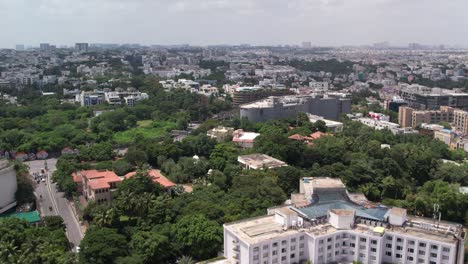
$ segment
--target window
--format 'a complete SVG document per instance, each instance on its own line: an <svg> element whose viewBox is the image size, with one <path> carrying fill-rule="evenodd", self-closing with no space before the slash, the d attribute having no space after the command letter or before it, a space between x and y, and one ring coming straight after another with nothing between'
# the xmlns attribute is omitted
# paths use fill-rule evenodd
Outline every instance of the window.
<svg viewBox="0 0 468 264"><path fill-rule="evenodd" d="M327 242L331 242L332 240L332 238L330 236L328 239L327 237Z"/></svg>
<svg viewBox="0 0 468 264"><path fill-rule="evenodd" d="M267 250L269 246L267 245L263 245L263 250Z"/></svg>
<svg viewBox="0 0 468 264"><path fill-rule="evenodd" d="M339 255L339 251L335 251L335 256L338 255Z"/></svg>
<svg viewBox="0 0 468 264"><path fill-rule="evenodd" d="M358 248L361 250L365 250L366 248L366 246L364 245L362 245Z"/></svg>
<svg viewBox="0 0 468 264"><path fill-rule="evenodd" d="M371 252L376 252L377 251L376 248L371 248Z"/></svg>
<svg viewBox="0 0 468 264"><path fill-rule="evenodd" d="M303 256L304 254L304 252L302 250L300 253L299 251L299 256Z"/></svg>
<svg viewBox="0 0 468 264"><path fill-rule="evenodd" d="M437 258L437 254L435 253L431 253L431 257L433 258Z"/></svg>
<svg viewBox="0 0 468 264"><path fill-rule="evenodd" d="M286 257L284 256L280 258L282 259L280 260L285 261L286 259Z"/></svg>
<svg viewBox="0 0 468 264"><path fill-rule="evenodd" d="M393 239L393 237L391 236L387 236L387 240L392 241Z"/></svg>
<svg viewBox="0 0 468 264"><path fill-rule="evenodd" d="M430 264L438 264L434 261L430 261Z"/></svg>
<svg viewBox="0 0 468 264"><path fill-rule="evenodd" d="M283 247L281 250L282 253L285 253L286 251L285 247L284 249Z"/></svg>
<svg viewBox="0 0 468 264"><path fill-rule="evenodd" d="M296 238L292 238L291 240L291 244L292 243L296 242Z"/></svg>
<svg viewBox="0 0 468 264"><path fill-rule="evenodd" d="M259 258L259 256L257 255L253 257L253 260L258 260Z"/></svg>
<svg viewBox="0 0 468 264"><path fill-rule="evenodd" d="M371 244L376 245L377 244L377 240L371 240Z"/></svg>
<svg viewBox="0 0 468 264"><path fill-rule="evenodd" d="M392 249L390 248L392 248L392 244L386 244L386 248Z"/></svg>
<svg viewBox="0 0 468 264"><path fill-rule="evenodd" d="M402 257L402 255L397 253L396 255L396 259L397 258L401 259Z"/></svg>
<svg viewBox="0 0 468 264"><path fill-rule="evenodd" d="M442 258L442 260L449 260L449 256L443 255Z"/></svg>
<svg viewBox="0 0 468 264"><path fill-rule="evenodd" d="M268 258L268 253L264 253L263 256L263 258Z"/></svg>
<svg viewBox="0 0 468 264"><path fill-rule="evenodd" d="M444 247L443 248L443 252L450 252L450 248Z"/></svg>
<svg viewBox="0 0 468 264"><path fill-rule="evenodd" d="M351 254L349 255L354 255L356 253L353 251L348 252Z"/></svg>
<svg viewBox="0 0 468 264"><path fill-rule="evenodd" d="M414 245L415 243L415 241L411 240L409 240L408 243L410 245Z"/></svg>
<svg viewBox="0 0 468 264"><path fill-rule="evenodd" d="M328 245L327 248L329 251L331 249L331 245Z"/></svg>
<svg viewBox="0 0 468 264"><path fill-rule="evenodd" d="M368 240L365 238L360 238L361 243L362 242L366 242Z"/></svg>
<svg viewBox="0 0 468 264"><path fill-rule="evenodd" d="M259 251L259 247L254 247L253 252L258 252Z"/></svg>
<svg viewBox="0 0 468 264"><path fill-rule="evenodd" d="M392 254L392 253L388 251L384 254L386 254L386 256L390 256L391 258Z"/></svg>
<svg viewBox="0 0 468 264"><path fill-rule="evenodd" d="M335 247L339 247L340 245L341 244L337 243L336 242Z"/></svg>
<svg viewBox="0 0 468 264"><path fill-rule="evenodd" d="M421 243L423 242L419 243L419 246L422 247L426 247L426 243Z"/></svg>
<svg viewBox="0 0 468 264"><path fill-rule="evenodd" d="M360 253L359 256L361 258L365 258L365 254L364 253Z"/></svg>
<svg viewBox="0 0 468 264"><path fill-rule="evenodd" d="M319 253L323 252L323 248L319 248L318 251Z"/></svg>
<svg viewBox="0 0 468 264"><path fill-rule="evenodd" d="M412 261L415 259L411 256L408 256L407 259L408 261Z"/></svg>
<svg viewBox="0 0 468 264"><path fill-rule="evenodd" d="M401 238L397 238L397 242L402 242L402 239Z"/></svg>
<svg viewBox="0 0 468 264"><path fill-rule="evenodd" d="M304 240L304 236L300 236L299 239L299 240L303 241L301 240Z"/></svg>
<svg viewBox="0 0 468 264"><path fill-rule="evenodd" d="M420 255L425 255L425 251L421 250L419 250L418 253Z"/></svg>
<svg viewBox="0 0 468 264"><path fill-rule="evenodd" d="M295 246L291 246L290 248L291 250L295 250L296 247Z"/></svg>
<svg viewBox="0 0 468 264"><path fill-rule="evenodd" d="M294 258L295 256L295 254L291 254L290 257L290 258Z"/></svg>
<svg viewBox="0 0 468 264"><path fill-rule="evenodd" d="M371 256L371 258L370 256L371 260L376 260L376 256Z"/></svg>
<svg viewBox="0 0 468 264"><path fill-rule="evenodd" d="M319 244L323 244L325 242L323 240L319 240Z"/></svg>
<svg viewBox="0 0 468 264"><path fill-rule="evenodd" d="M414 249L412 248L408 248L408 252L413 253L414 251Z"/></svg>
<svg viewBox="0 0 468 264"><path fill-rule="evenodd" d="M397 246L396 249L398 250L402 250L402 246Z"/></svg>
<svg viewBox="0 0 468 264"><path fill-rule="evenodd" d="M355 243L350 243L351 248L352 247L355 247Z"/></svg>
<svg viewBox="0 0 468 264"><path fill-rule="evenodd" d="M437 250L438 248L438 246L436 245L432 245L431 248L433 250Z"/></svg>
<svg viewBox="0 0 468 264"><path fill-rule="evenodd" d="M277 255L277 250L273 250L272 253L272 255Z"/></svg>
<svg viewBox="0 0 468 264"><path fill-rule="evenodd" d="M355 238L356 240L356 236L352 235L351 236L350 238L354 240Z"/></svg>
<svg viewBox="0 0 468 264"><path fill-rule="evenodd" d="M286 245L287 242L284 240L280 243L283 245Z"/></svg>
<svg viewBox="0 0 468 264"><path fill-rule="evenodd" d="M300 243L299 248L304 248L304 243Z"/></svg>
<svg viewBox="0 0 468 264"><path fill-rule="evenodd" d="M279 245L277 244L279 243L275 242L273 243L273 247L275 247Z"/></svg>

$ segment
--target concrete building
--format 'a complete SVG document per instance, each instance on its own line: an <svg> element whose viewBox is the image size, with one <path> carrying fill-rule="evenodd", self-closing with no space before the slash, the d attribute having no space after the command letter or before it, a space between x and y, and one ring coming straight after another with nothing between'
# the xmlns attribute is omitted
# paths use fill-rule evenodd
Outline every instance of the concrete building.
<svg viewBox="0 0 468 264"><path fill-rule="evenodd" d="M234 131L234 128L228 127L219 126L217 127L207 131L207 136L211 138L216 139L217 142L221 142L225 141L228 137L232 135Z"/></svg>
<svg viewBox="0 0 468 264"><path fill-rule="evenodd" d="M266 98L270 96L278 96L291 95L294 93L288 89L267 88L259 87L238 87L240 88L235 88L232 94L233 100L233 105L240 105L252 102Z"/></svg>
<svg viewBox="0 0 468 264"><path fill-rule="evenodd" d="M468 93L455 92L452 90L437 88L431 88L423 86L416 85L404 86L400 87L399 93L400 97L408 103L408 106L420 110L436 110L440 108L440 106L448 106L465 110L468 110Z"/></svg>
<svg viewBox="0 0 468 264"><path fill-rule="evenodd" d="M251 170L249 169L258 170L269 169L281 167L288 166L285 162L282 161L269 156L264 154L252 154L248 155L238 156L238 162L245 168Z"/></svg>
<svg viewBox="0 0 468 264"><path fill-rule="evenodd" d="M299 112L310 113L310 114L322 116L326 119L337 120L342 113L351 113L351 100L343 96L335 95L310 95L308 96L294 96L270 97L267 99L249 104L241 105L240 108L240 114L241 118L246 118L250 121L255 122L261 122L274 119L289 118L295 118Z"/></svg>
<svg viewBox="0 0 468 264"><path fill-rule="evenodd" d="M80 52L88 52L89 46L89 44L87 43L76 43L75 46L75 50L79 51Z"/></svg>
<svg viewBox="0 0 468 264"><path fill-rule="evenodd" d="M465 233L462 225L458 224L410 216L404 208L388 207L369 202L364 195L349 193L344 185L339 179L323 178L302 178L300 182L300 193L291 195L291 204L268 209L268 215L224 224L224 251L225 263L244 264L304 263L308 261L315 264L336 263L350 263L354 261L371 264L388 263L397 263L414 264L418 263L435 264L464 264L464 249Z"/></svg>
<svg viewBox="0 0 468 264"><path fill-rule="evenodd" d="M326 127L331 131L336 132L341 132L343 129L343 123L327 119L324 118L320 116L309 114L307 114L308 117L310 122L314 123L320 120L321 121L325 122Z"/></svg>
<svg viewBox="0 0 468 264"><path fill-rule="evenodd" d="M14 167L9 165L7 160L0 160L0 214L16 206L17 204L15 196L17 189L17 184L16 173L13 168Z"/></svg>
<svg viewBox="0 0 468 264"><path fill-rule="evenodd" d="M439 110L418 110L408 107L400 107L399 116L399 124L403 127L411 127L416 128L424 123L434 124L443 122L447 122L449 123L453 122L455 109L451 107L441 106Z"/></svg>
<svg viewBox="0 0 468 264"><path fill-rule="evenodd" d="M90 92L82 91L81 93L76 95L75 97L75 101L80 103L81 106L88 106L99 105L105 102L105 97L104 92L94 91L96 92Z"/></svg>
<svg viewBox="0 0 468 264"><path fill-rule="evenodd" d="M453 125L455 129L459 132L461 132L463 136L467 136L468 134L468 112L463 110L457 109L453 111Z"/></svg>
<svg viewBox="0 0 468 264"><path fill-rule="evenodd" d="M251 132L245 132L241 129L237 129L239 130L235 130L232 134L233 138L232 141L236 143L238 145L243 148L252 148L254 143L255 138L256 138L261 135L259 133Z"/></svg>

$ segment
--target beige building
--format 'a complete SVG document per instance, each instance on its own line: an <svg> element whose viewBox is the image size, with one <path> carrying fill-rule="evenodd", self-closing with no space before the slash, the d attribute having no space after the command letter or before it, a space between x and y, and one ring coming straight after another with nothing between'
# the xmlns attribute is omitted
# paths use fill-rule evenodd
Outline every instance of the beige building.
<svg viewBox="0 0 468 264"><path fill-rule="evenodd" d="M122 181L113 171L101 170L88 170L84 171L78 171L77 176L82 178L82 182L83 194L87 200L92 200L99 204L102 203L108 202L112 200L112 192L116 189L118 184Z"/></svg>
<svg viewBox="0 0 468 264"><path fill-rule="evenodd" d="M453 123L454 127L457 131L461 132L463 136L464 136L468 135L468 113L467 111L456 109L453 113Z"/></svg>
<svg viewBox="0 0 468 264"><path fill-rule="evenodd" d="M439 110L420 111L409 107L399 107L399 122L400 126L405 127L411 127L415 128L424 123L433 124L444 122L449 122L449 123L453 122L455 109L450 107L445 106L441 106Z"/></svg>
<svg viewBox="0 0 468 264"><path fill-rule="evenodd" d="M207 132L207 136L209 137L217 140L217 142L221 142L225 141L228 137L232 135L234 131L234 128L228 127L219 126L217 127L212 129L208 131Z"/></svg>

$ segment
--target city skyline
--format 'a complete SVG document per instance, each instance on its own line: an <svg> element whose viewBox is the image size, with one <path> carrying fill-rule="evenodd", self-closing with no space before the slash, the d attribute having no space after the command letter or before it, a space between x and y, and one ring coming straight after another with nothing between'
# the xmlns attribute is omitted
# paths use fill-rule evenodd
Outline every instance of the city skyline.
<svg viewBox="0 0 468 264"><path fill-rule="evenodd" d="M78 2L49 0L36 1L26 0L16 1L0 0L0 14L4 18L0 24L4 30L0 43L1 48L12 48L17 44L37 44L45 42L69 45L79 42L100 43L130 43L170 45L186 43L192 45L207 45L248 43L254 45L299 45L304 41L310 41L313 46L363 45L387 41L396 46L405 46L409 43L417 43L435 45L467 46L468 42L467 37L459 33L460 29L468 26L468 22L463 17L463 6L468 7L466 2L459 0L444 2L437 0L424 1L380 0L376 1L366 0L308 0L289 1L243 0L239 1L217 0L203 0L195 3L185 0L170 1L124 0L112 1L108 0L94 1L87 0Z"/></svg>

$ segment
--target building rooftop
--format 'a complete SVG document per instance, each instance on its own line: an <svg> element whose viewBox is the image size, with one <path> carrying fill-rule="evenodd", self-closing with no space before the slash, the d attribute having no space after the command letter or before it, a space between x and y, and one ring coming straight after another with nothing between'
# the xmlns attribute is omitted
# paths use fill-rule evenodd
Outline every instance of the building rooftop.
<svg viewBox="0 0 468 264"><path fill-rule="evenodd" d="M238 159L239 162L248 166L254 169L269 168L273 168L286 166L288 165L284 162L264 154L249 154L251 155L247 155L239 156Z"/></svg>
<svg viewBox="0 0 468 264"><path fill-rule="evenodd" d="M171 181L163 175L162 174L159 170L158 170L153 169L148 171L148 176L152 178L154 180L152 181L161 185L165 188L170 188L176 186L176 184ZM127 173L124 177L127 179L136 175L136 172L129 172L131 173Z"/></svg>

